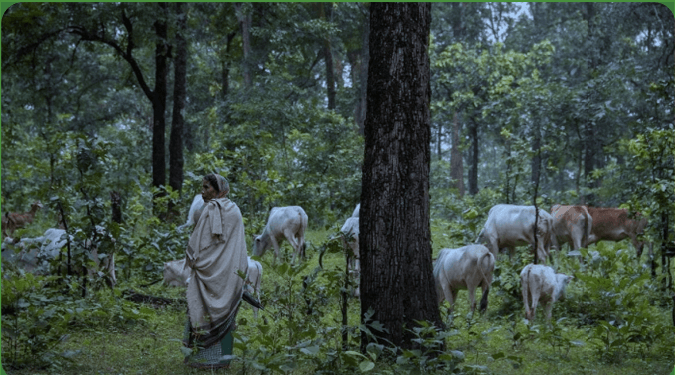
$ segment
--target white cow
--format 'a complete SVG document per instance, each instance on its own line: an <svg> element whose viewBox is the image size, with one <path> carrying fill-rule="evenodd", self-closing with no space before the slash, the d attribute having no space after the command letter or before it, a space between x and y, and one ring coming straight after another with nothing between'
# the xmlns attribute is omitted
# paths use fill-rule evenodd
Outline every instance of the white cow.
<svg viewBox="0 0 675 375"><path fill-rule="evenodd" d="M528 264L522 271L520 276L522 287L522 294L525 307L526 317L529 320L534 320L536 312L536 308L539 301L545 305L546 317L548 323L551 318L551 314L553 303L564 298L566 286L574 277L563 274L556 274L552 267L542 265ZM531 298L532 304L531 311L528 301L528 297Z"/></svg>
<svg viewBox="0 0 675 375"><path fill-rule="evenodd" d="M23 238L15 245L22 250L13 257L17 262L17 266L29 272L35 272L39 274L45 274L49 272L49 262L57 258L63 248L67 246L68 238L64 229L50 228L44 232L43 236L32 238ZM98 269L103 268L108 283L112 288L116 283L116 279L114 257L114 253L109 256L98 256L98 243L91 245L87 245L90 249L90 256L94 261ZM97 225L96 229L98 236L106 236L105 228ZM91 268L88 272L89 276L93 276L95 270ZM70 240L74 245L74 239L71 234Z"/></svg>
<svg viewBox="0 0 675 375"><path fill-rule="evenodd" d="M359 217L351 217L346 220L345 224L341 227L341 233L343 233L343 245L352 249L354 257L350 258L350 266L353 271L358 272L359 270Z"/></svg>
<svg viewBox="0 0 675 375"><path fill-rule="evenodd" d="M516 246L534 245L535 239L534 233L535 213L534 206L524 206L501 204L493 206L490 210L485 224L479 235L477 242L481 241L486 244L491 253L496 257L500 248L509 248L509 258L513 255ZM546 263L552 243L553 231L553 217L543 209L539 209L539 218L537 222L537 253L539 261Z"/></svg>
<svg viewBox="0 0 675 375"><path fill-rule="evenodd" d="M458 291L464 289L468 290L471 313L475 312L475 292L477 287L481 286L483 292L480 304L480 311L483 312L487 309L489 289L492 281L495 262L495 258L484 245L469 245L458 249L442 249L435 263L433 271L439 305L445 298L450 304L449 314L452 314Z"/></svg>
<svg viewBox="0 0 675 375"><path fill-rule="evenodd" d="M279 242L285 238L290 243L294 250L292 262L294 263L296 255L300 255L304 258L304 251L305 245L304 236L308 223L308 218L304 210L298 206L289 206L285 207L275 207L271 209L269 218L262 234L255 237L254 244L254 255L262 257L267 249L273 246L275 257L275 262L279 255Z"/></svg>
<svg viewBox="0 0 675 375"><path fill-rule="evenodd" d="M194 197L191 205L189 211L186 223L176 228L178 232L182 232L183 229L190 226L195 224L193 216L194 216L195 212L199 209L204 205L204 201L202 196L203 195L199 194Z"/></svg>
<svg viewBox="0 0 675 375"><path fill-rule="evenodd" d="M356 207L354 211L353 212L352 217L358 218L360 213L360 202Z"/></svg>

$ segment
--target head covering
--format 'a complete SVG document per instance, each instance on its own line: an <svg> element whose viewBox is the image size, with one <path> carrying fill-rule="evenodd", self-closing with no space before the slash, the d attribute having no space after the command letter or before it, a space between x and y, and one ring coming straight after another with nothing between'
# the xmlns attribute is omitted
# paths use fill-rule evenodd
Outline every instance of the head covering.
<svg viewBox="0 0 675 375"><path fill-rule="evenodd" d="M213 173L216 178L218 186L217 187L219 191L219 192L216 197L217 198L221 198L225 196L229 191L229 182L225 178L218 174Z"/></svg>

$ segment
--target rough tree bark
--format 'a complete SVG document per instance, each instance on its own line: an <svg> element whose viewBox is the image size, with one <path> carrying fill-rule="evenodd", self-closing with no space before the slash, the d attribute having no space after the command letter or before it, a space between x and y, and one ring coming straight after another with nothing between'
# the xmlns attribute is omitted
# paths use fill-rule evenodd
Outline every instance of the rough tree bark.
<svg viewBox="0 0 675 375"><path fill-rule="evenodd" d="M372 331L375 335L388 340L402 348L415 348L410 331L418 320L428 321L439 327L443 324L440 317L432 272L429 199L430 142L431 138L430 117L430 64L427 51L429 38L431 5L427 3L372 3L370 10L370 60L368 74L367 114L365 124L365 153L363 171L360 219L361 277L361 319L371 309L374 313L372 319L380 322L389 332ZM361 347L363 351L371 340L366 334L362 334Z"/></svg>

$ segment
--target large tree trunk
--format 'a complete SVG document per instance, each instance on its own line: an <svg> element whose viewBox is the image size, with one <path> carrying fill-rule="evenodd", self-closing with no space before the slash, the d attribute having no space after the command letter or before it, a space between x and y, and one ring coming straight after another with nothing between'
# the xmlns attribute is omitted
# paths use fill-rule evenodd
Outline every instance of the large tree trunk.
<svg viewBox="0 0 675 375"><path fill-rule="evenodd" d="M427 3L371 3L370 60L368 75L368 107L365 125L365 153L362 182L360 233L361 263L361 319L371 309L373 313L372 319L381 323L388 332L371 331L376 335L402 348L420 347L411 341L413 337L409 330L418 325L415 321L428 321L440 327L441 323L432 271L429 199L430 141L430 64L427 51L429 38L431 5ZM368 335L362 334L361 349L365 349L370 340Z"/></svg>
<svg viewBox="0 0 675 375"><path fill-rule="evenodd" d="M182 140L183 136L184 118L183 112L185 107L186 94L187 46L186 40L183 35L186 29L186 23L187 15L184 3L174 3L177 20L177 25L175 58L173 107L172 118L172 125L169 148L170 154L170 161L169 184L173 190L179 191L182 190L184 161L183 156L183 144Z"/></svg>
<svg viewBox="0 0 675 375"><path fill-rule="evenodd" d="M463 175L464 175L463 160L462 152L460 148L461 140L460 136L461 132L461 123L459 122L458 113L455 113L453 118L452 137L451 162L451 187L458 189L461 198L465 193L465 189Z"/></svg>
<svg viewBox="0 0 675 375"><path fill-rule="evenodd" d="M158 20L154 23L154 27L157 38L155 52L155 85L154 94L152 98L153 108L153 147L152 154L153 172L153 187L159 187L165 185L166 178L165 149L165 136L166 120L165 116L167 91L167 60L169 52L169 46L167 42L167 32L166 15L167 3L158 3L160 11L165 14L159 16Z"/></svg>

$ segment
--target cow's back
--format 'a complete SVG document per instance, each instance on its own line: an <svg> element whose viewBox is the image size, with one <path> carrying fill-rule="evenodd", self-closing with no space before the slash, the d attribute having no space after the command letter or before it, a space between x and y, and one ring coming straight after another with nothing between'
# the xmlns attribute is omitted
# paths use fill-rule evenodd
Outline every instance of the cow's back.
<svg viewBox="0 0 675 375"><path fill-rule="evenodd" d="M467 280L471 278L482 279L482 273L490 273L485 275L491 283L491 274L494 267L494 258L486 247L482 245L469 245L456 249L444 249L439 253L434 270L434 277L440 280L444 280L454 288L465 289L467 284ZM484 258L488 258L487 265L489 269L483 270L481 262ZM479 271L478 267L482 268Z"/></svg>
<svg viewBox="0 0 675 375"><path fill-rule="evenodd" d="M602 240L619 241L634 234L637 230L637 222L628 217L628 213L627 209L611 208L588 207L588 211L593 220L593 224L591 229L594 239L593 243Z"/></svg>

